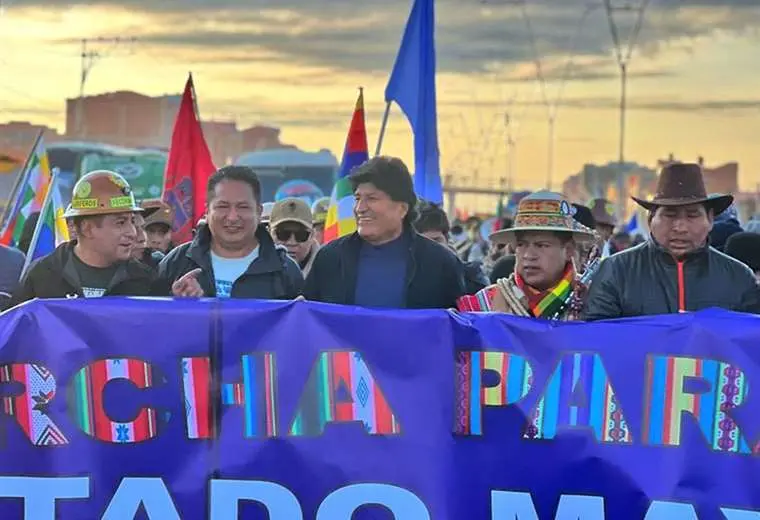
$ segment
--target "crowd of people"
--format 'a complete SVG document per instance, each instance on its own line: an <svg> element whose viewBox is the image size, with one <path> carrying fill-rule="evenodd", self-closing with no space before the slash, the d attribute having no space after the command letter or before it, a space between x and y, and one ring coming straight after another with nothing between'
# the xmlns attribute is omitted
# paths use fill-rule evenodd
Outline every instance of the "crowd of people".
<svg viewBox="0 0 760 520"><path fill-rule="evenodd" d="M209 297L313 301L376 308L413 309L455 309L468 312L501 312L519 316L559 320L593 320L694 311L711 307L760 314L760 229L741 229L731 195L707 195L700 165L675 163L663 168L655 197L649 200L633 199L648 212L649 237L633 237L619 230L610 202L598 198L586 206L571 203L560 193L536 191L521 200L514 216L499 215L498 229L484 240L479 219L451 222L440 206L416 199L410 171L400 159L378 155L352 171L356 233L322 244L329 200L322 199L311 205L296 197L262 205L260 183L254 170L244 166L223 166L208 179L206 216L197 223L192 241L176 245L172 241L173 210L162 201L136 201L127 181L114 171L90 171L76 183L65 215L72 239L32 264L21 277L25 252L3 246L0 251L0 308L10 308L32 299L119 296Z"/></svg>

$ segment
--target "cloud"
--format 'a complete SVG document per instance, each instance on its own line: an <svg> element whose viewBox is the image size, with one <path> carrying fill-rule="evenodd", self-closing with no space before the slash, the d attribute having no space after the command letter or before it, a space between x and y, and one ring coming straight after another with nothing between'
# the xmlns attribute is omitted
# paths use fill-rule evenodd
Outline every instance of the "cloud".
<svg viewBox="0 0 760 520"><path fill-rule="evenodd" d="M201 55L213 52L235 54L229 58L236 63L247 63L243 51L250 51L250 63L258 63L262 53L268 53L268 59L300 63L306 65L373 74L387 74L394 60L410 5L410 0L220 0L24 0L23 5L43 5L49 9L96 5L134 10L150 14L155 23L146 28L137 28L141 43L161 51L189 51ZM533 60L533 50L521 8L499 5L499 0L437 0L437 32L438 68L441 73L482 74L491 72L494 66L509 67ZM654 56L670 42L710 35L716 31L740 31L760 27L760 8L755 0L655 0L649 10L639 40L643 54ZM579 23L586 0L563 0L558 8L558 0L531 0L525 10L535 34L536 49L545 60L563 60L573 49L578 55L605 58L612 69L611 40L606 19L601 8L589 13L582 27ZM631 14L620 14L616 16L622 36L627 34L635 19ZM585 77L579 70L579 79L605 79L611 72L594 71Z"/></svg>
<svg viewBox="0 0 760 520"><path fill-rule="evenodd" d="M628 101L627 106L628 110L655 112L701 113L732 112L760 109L760 98L756 99L702 100L677 101L662 99L633 99ZM572 98L561 100L560 105L564 107L583 109L602 109L619 110L619 99L614 97L586 97L584 98ZM481 102L463 101L451 101L450 103L460 106L467 105L479 105L483 106L496 105L496 103L487 101ZM517 104L524 106L541 106L539 101L525 101Z"/></svg>

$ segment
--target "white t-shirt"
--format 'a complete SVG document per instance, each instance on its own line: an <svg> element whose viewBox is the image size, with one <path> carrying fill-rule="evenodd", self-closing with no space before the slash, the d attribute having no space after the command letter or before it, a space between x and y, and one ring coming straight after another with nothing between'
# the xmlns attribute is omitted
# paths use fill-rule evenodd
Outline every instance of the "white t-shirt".
<svg viewBox="0 0 760 520"><path fill-rule="evenodd" d="M247 270L251 263L257 259L259 255L259 245L254 250L245 257L237 258L226 258L218 256L212 250L211 255L212 268L214 273L216 294L218 298L230 298L232 287L236 280Z"/></svg>

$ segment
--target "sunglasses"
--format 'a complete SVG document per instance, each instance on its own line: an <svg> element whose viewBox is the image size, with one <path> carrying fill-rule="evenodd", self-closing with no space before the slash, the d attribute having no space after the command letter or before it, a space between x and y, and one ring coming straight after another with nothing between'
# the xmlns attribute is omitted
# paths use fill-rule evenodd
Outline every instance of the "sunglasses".
<svg viewBox="0 0 760 520"><path fill-rule="evenodd" d="M298 230L277 228L275 230L275 234L278 240L282 242L288 241L291 236L295 237L296 242L301 243L308 241L311 235L310 231L305 229L296 229Z"/></svg>

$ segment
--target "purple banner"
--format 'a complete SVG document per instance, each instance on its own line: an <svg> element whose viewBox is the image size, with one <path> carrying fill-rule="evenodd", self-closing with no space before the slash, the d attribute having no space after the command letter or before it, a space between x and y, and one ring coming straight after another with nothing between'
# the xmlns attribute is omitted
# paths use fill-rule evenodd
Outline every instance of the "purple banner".
<svg viewBox="0 0 760 520"><path fill-rule="evenodd" d="M496 315L466 315L437 311L378 311L303 302L289 303L202 300L94 299L35 301L0 316L0 519L160 519L381 520L688 519L760 520L760 400L753 386L760 383L760 317L716 311L588 324L557 324Z"/></svg>

